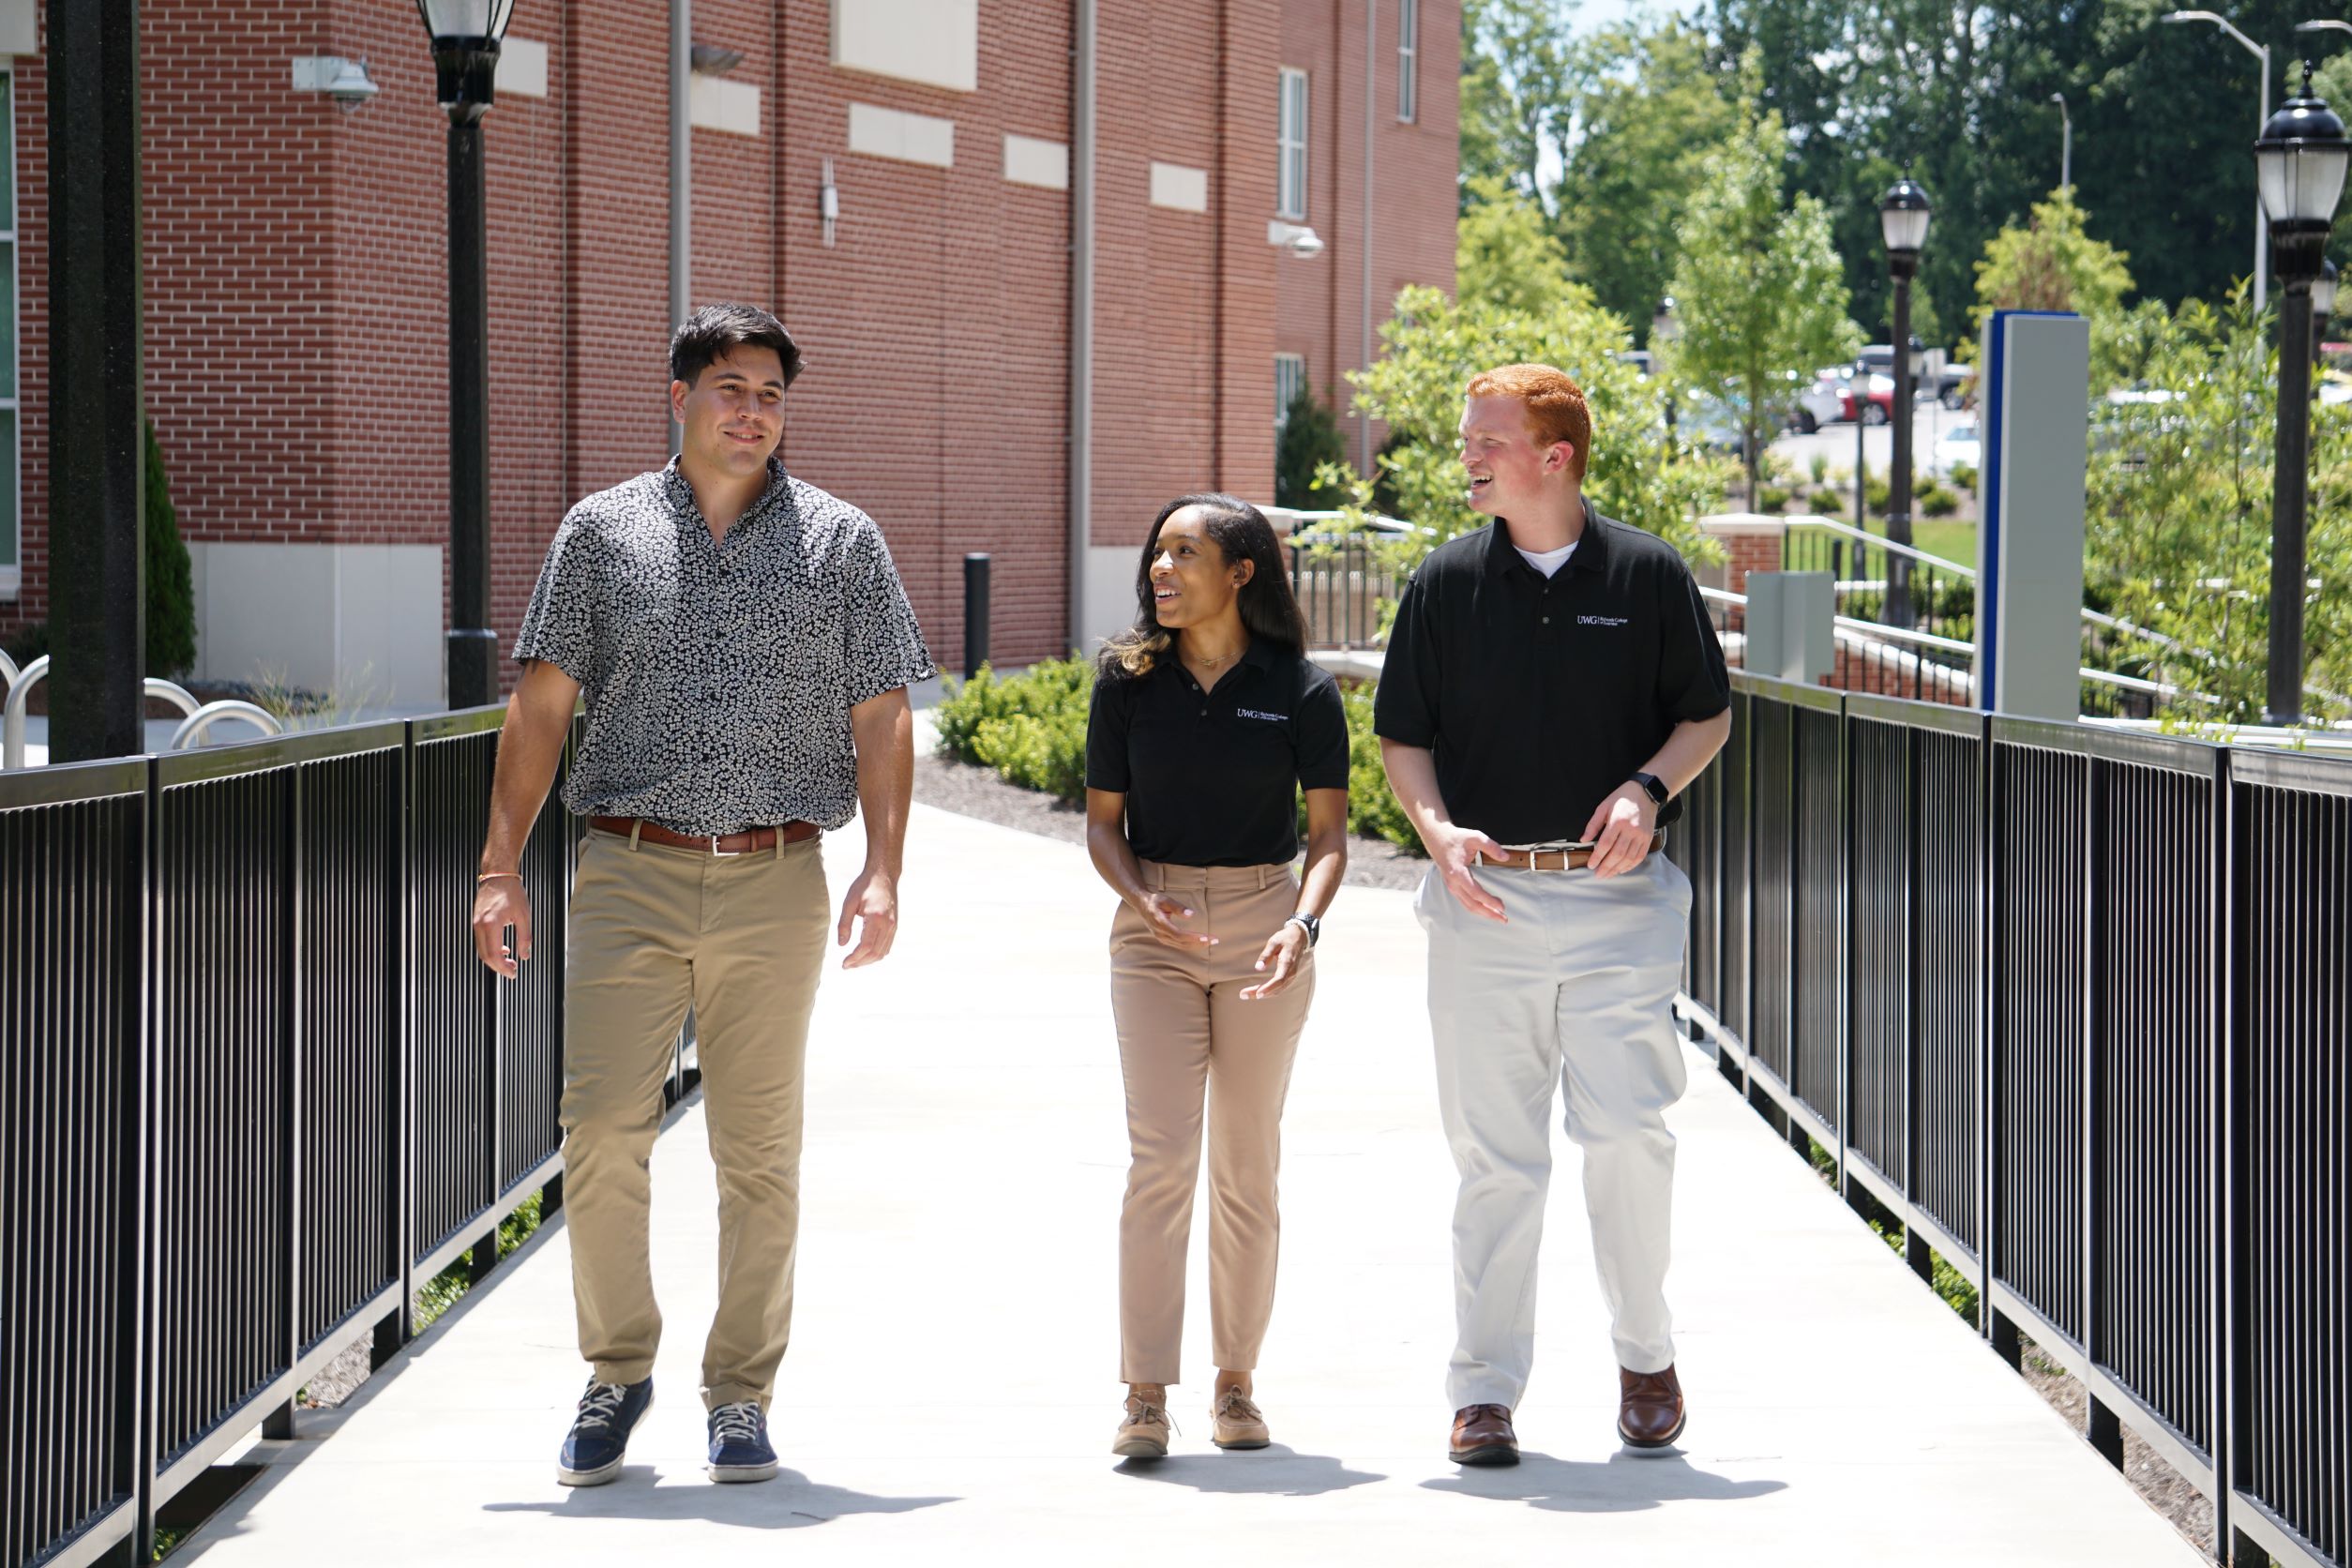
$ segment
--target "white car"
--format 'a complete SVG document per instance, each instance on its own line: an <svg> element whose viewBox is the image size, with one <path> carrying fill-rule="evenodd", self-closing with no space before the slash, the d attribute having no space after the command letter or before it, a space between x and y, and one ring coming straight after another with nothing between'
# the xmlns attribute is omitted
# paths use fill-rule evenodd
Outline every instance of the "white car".
<svg viewBox="0 0 2352 1568"><path fill-rule="evenodd" d="M1955 425L1943 432L1936 442L1929 466L1931 473L1939 477L1949 477L1956 466L1964 465L1982 473L1982 450L1978 428L1974 421Z"/></svg>
<svg viewBox="0 0 2352 1568"><path fill-rule="evenodd" d="M1791 415L1791 423L1802 433L1811 434L1823 426L1850 416L1842 379L1824 372L1799 392Z"/></svg>

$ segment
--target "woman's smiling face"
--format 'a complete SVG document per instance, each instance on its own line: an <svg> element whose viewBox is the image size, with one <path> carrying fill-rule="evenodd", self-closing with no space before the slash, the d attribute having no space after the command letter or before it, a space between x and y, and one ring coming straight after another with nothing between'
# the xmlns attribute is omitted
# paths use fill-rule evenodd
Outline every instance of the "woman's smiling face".
<svg viewBox="0 0 2352 1568"><path fill-rule="evenodd" d="M1204 509L1193 506L1178 510L1162 524L1156 538L1150 569L1155 617L1162 627L1172 630L1214 621L1233 605L1241 588L1253 574L1254 562L1229 563L1208 531Z"/></svg>

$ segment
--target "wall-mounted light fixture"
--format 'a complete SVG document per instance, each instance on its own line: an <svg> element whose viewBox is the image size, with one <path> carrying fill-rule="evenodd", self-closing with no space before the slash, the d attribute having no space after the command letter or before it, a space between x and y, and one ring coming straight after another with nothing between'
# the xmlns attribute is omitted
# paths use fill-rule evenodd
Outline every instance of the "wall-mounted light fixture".
<svg viewBox="0 0 2352 1568"><path fill-rule="evenodd" d="M839 192L836 183L833 160L829 157L823 159L820 201L823 245L829 249L835 245L839 209Z"/></svg>
<svg viewBox="0 0 2352 1568"><path fill-rule="evenodd" d="M690 68L697 74L716 76L725 74L742 63L745 57L743 51L696 41L690 48Z"/></svg>
<svg viewBox="0 0 2352 1568"><path fill-rule="evenodd" d="M1302 260L1311 259L1324 252L1325 244L1311 226L1274 219L1268 223L1268 239L1270 244L1286 249L1292 257Z"/></svg>
<svg viewBox="0 0 2352 1568"><path fill-rule="evenodd" d="M365 56L354 59L333 56L296 56L292 63L293 87L297 91L322 92L348 113L377 97L379 88L370 76Z"/></svg>

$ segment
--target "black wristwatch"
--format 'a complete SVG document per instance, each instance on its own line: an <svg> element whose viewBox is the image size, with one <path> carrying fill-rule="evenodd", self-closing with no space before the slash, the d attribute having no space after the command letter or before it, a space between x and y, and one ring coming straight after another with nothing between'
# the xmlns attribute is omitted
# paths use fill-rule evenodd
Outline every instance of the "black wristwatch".
<svg viewBox="0 0 2352 1568"><path fill-rule="evenodd" d="M1671 792L1663 780L1653 774L1636 771L1632 776L1631 781L1639 785L1657 806L1663 807L1671 799Z"/></svg>
<svg viewBox="0 0 2352 1568"><path fill-rule="evenodd" d="M1310 950L1319 942L1319 920L1316 915L1304 912L1296 912L1288 918L1287 924L1297 924L1308 932Z"/></svg>

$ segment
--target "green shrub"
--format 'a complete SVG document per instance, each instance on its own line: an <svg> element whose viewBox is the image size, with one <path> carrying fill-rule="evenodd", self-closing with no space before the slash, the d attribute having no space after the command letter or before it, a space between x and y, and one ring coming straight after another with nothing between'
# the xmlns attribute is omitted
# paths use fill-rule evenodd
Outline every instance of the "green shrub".
<svg viewBox="0 0 2352 1568"><path fill-rule="evenodd" d="M1417 833L1389 786L1382 762L1380 743L1372 729L1375 688L1367 685L1343 689L1343 704L1347 718L1349 743L1349 828L1352 834L1384 839L1418 855L1426 853Z"/></svg>
<svg viewBox="0 0 2352 1568"><path fill-rule="evenodd" d="M1770 484L1759 487L1756 508L1757 512L1768 514L1785 512L1792 498L1791 490L1778 486Z"/></svg>
<svg viewBox="0 0 2352 1568"><path fill-rule="evenodd" d="M1957 492L1931 482L1922 487L1917 498L1919 510L1924 517L1938 518L1950 516L1958 511L1961 502Z"/></svg>
<svg viewBox="0 0 2352 1568"><path fill-rule="evenodd" d="M1023 673L1002 679L986 666L969 682L954 683L934 716L942 756L991 768L1010 782L1074 802L1083 799L1085 738L1093 682L1092 662L1076 657L1039 661Z"/></svg>
<svg viewBox="0 0 2352 1568"><path fill-rule="evenodd" d="M145 596L144 669L147 675L173 676L192 667L196 656L192 567L189 552L180 536L162 455L154 423L149 420L144 430L143 539Z"/></svg>
<svg viewBox="0 0 2352 1568"><path fill-rule="evenodd" d="M1866 510L1876 516L1883 517L1889 509L1891 495L1890 484L1885 477L1871 474L1864 480L1864 502Z"/></svg>
<svg viewBox="0 0 2352 1568"><path fill-rule="evenodd" d="M1975 466L1964 462L1955 462L1951 469L1950 483L1961 491L1971 491L1976 489L1979 475Z"/></svg>
<svg viewBox="0 0 2352 1568"><path fill-rule="evenodd" d="M1812 484L1817 488L1829 482L1830 461L1827 453L1817 451L1810 455L1808 466Z"/></svg>
<svg viewBox="0 0 2352 1568"><path fill-rule="evenodd" d="M1303 386L1286 412L1276 444L1275 499L1276 505L1310 510L1338 507L1347 499L1340 490L1319 482L1319 471L1326 464L1346 464L1346 444L1332 409L1320 402L1310 389Z"/></svg>

